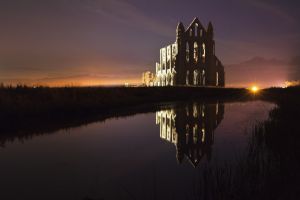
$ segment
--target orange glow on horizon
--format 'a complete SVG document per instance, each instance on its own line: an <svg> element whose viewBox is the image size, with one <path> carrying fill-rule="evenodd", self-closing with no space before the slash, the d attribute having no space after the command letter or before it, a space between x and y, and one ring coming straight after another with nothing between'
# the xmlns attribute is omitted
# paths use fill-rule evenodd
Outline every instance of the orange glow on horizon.
<svg viewBox="0 0 300 200"><path fill-rule="evenodd" d="M126 82L129 85L140 85L142 81L138 78L131 77L127 78L118 78L112 79L108 78L102 79L86 77L82 77L84 78L73 78L63 79L65 78L59 79L35 80L34 79L30 80L30 79L25 80L19 79L15 79L10 81L6 81L0 82L6 85L16 86L17 85L25 85L31 87L36 87L40 86L49 87L73 87L104 86L124 86Z"/></svg>
<svg viewBox="0 0 300 200"><path fill-rule="evenodd" d="M260 90L258 86L254 85L250 88L250 91L255 94L256 93Z"/></svg>

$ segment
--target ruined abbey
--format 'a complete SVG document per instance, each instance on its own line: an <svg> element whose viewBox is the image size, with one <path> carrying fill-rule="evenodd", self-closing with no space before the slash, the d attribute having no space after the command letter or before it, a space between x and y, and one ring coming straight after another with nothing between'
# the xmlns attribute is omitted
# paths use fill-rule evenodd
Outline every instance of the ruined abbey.
<svg viewBox="0 0 300 200"><path fill-rule="evenodd" d="M225 87L225 75L224 68L222 64L215 54L215 49L214 32L212 24L210 22L206 30L196 17L189 26L185 29L183 24L180 22L177 27L177 34L175 43L169 45L160 49L160 62L156 64L156 72L154 85L159 86L173 86L177 85L210 86Z"/></svg>

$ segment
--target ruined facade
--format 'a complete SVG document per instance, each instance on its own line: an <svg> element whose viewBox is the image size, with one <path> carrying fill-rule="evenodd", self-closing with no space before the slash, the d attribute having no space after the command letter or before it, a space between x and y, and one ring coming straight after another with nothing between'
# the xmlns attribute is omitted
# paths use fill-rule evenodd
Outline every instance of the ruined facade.
<svg viewBox="0 0 300 200"><path fill-rule="evenodd" d="M224 68L222 64L215 54L215 49L214 32L212 24L210 22L206 30L196 17L186 30L181 22L177 25L177 34L175 43L172 44L160 49L160 62L156 64L156 79L155 86L193 85L196 86L210 86L225 87L225 75Z"/></svg>
<svg viewBox="0 0 300 200"><path fill-rule="evenodd" d="M224 104L217 102L215 103L206 104L204 103L195 103L186 105L185 109L177 108L160 111L156 113L156 123L160 128L160 138L174 144L176 148L176 155L178 163L182 163L185 158L186 157L195 168L204 156L209 161L211 157L212 151L212 146L214 142L214 131L221 122L224 116Z"/></svg>
<svg viewBox="0 0 300 200"><path fill-rule="evenodd" d="M155 76L152 72L148 71L147 71L143 73L142 74L142 85L145 86L150 87L148 86L153 86L154 84Z"/></svg>

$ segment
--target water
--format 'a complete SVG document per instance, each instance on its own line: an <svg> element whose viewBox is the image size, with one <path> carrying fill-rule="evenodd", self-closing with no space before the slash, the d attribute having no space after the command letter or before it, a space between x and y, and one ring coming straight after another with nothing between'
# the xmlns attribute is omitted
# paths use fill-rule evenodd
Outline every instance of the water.
<svg viewBox="0 0 300 200"><path fill-rule="evenodd" d="M209 103L182 103L172 104L154 113L139 114L122 118L115 118L100 122L92 123L80 127L57 131L50 134L43 134L25 139L17 139L5 143L5 147L0 148L0 199L8 199L107 199L184 199L193 194L195 182L205 167L235 162L238 158L243 157L247 149L251 130L254 124L267 119L269 111L275 106L271 103L256 101L255 102L229 103L224 104L219 102Z"/></svg>

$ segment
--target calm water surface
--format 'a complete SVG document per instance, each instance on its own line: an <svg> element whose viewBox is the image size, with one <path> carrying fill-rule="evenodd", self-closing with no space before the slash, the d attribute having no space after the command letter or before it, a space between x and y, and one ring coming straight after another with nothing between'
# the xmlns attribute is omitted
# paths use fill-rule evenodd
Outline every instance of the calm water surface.
<svg viewBox="0 0 300 200"><path fill-rule="evenodd" d="M193 191L193 186L203 168L226 163L233 163L246 152L251 129L255 123L266 120L270 111L275 105L265 102L257 101L242 103L211 103L207 104L199 103L180 104L154 113L140 114L123 118L111 119L67 130L62 130L49 134L34 137L23 141L17 140L6 144L0 151L0 199L99 199L186 199Z"/></svg>

